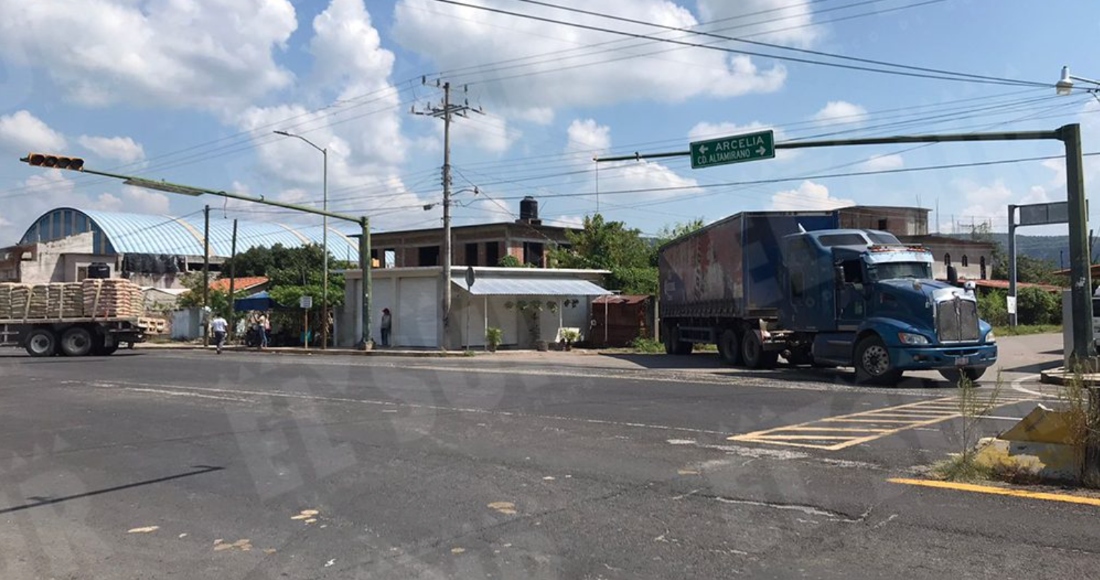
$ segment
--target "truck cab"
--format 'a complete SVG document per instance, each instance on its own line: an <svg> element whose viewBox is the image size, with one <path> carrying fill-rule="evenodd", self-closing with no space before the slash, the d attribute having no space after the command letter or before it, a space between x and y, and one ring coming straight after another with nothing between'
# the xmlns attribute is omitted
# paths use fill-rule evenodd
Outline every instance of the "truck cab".
<svg viewBox="0 0 1100 580"><path fill-rule="evenodd" d="M938 369L945 378L956 381L961 375L976 381L996 361L997 351L991 326L978 318L976 297L971 289L960 288L932 279L932 256L924 247L904 245L888 232L852 229L803 232L785 237L783 250L782 285L788 294L779 311L780 326L793 334L791 356L794 360L841 366L854 366L859 382L896 383L904 370Z"/></svg>

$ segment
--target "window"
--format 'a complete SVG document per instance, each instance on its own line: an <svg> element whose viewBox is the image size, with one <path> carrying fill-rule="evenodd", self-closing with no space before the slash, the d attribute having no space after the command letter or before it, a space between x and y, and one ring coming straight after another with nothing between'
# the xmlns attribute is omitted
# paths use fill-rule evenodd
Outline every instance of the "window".
<svg viewBox="0 0 1100 580"><path fill-rule="evenodd" d="M89 270L88 266L78 266L76 274L76 282L81 282L88 278L88 270Z"/></svg>
<svg viewBox="0 0 1100 580"><path fill-rule="evenodd" d="M439 265L440 251L439 246L427 246L418 248L418 266L434 266Z"/></svg>
<svg viewBox="0 0 1100 580"><path fill-rule="evenodd" d="M945 253L944 256L944 263L945 267L949 267L952 265L951 261L951 257L950 253Z"/></svg>
<svg viewBox="0 0 1100 580"><path fill-rule="evenodd" d="M499 265L500 259L500 246L499 242L486 242L485 245L486 265L495 267Z"/></svg>
<svg viewBox="0 0 1100 580"><path fill-rule="evenodd" d="M968 262L968 256L964 254L961 258L961 263L962 267L968 267L969 263Z"/></svg>
<svg viewBox="0 0 1100 580"><path fill-rule="evenodd" d="M859 260L847 260L842 263L844 282L850 284L860 284L863 282L862 265Z"/></svg>
<svg viewBox="0 0 1100 580"><path fill-rule="evenodd" d="M985 256L980 256L980 279L987 279L986 260Z"/></svg>
<svg viewBox="0 0 1100 580"><path fill-rule="evenodd" d="M887 224L888 226L888 220L884 218L878 220L878 228L876 229L883 231L887 231L888 229Z"/></svg>
<svg viewBox="0 0 1100 580"><path fill-rule="evenodd" d="M465 246L465 260L464 265L471 266L479 266L478 255L478 243L467 243Z"/></svg>
<svg viewBox="0 0 1100 580"><path fill-rule="evenodd" d="M825 247L842 246L867 246L867 240L860 234L853 233L849 234L841 234L823 235L818 238L818 242Z"/></svg>
<svg viewBox="0 0 1100 580"><path fill-rule="evenodd" d="M523 246L523 260L524 264L535 265L533 266L542 267L543 249L543 244L532 242L525 242Z"/></svg>
<svg viewBox="0 0 1100 580"><path fill-rule="evenodd" d="M869 236L872 242L876 244L887 245L895 245L901 243L895 235L887 233L871 232Z"/></svg>

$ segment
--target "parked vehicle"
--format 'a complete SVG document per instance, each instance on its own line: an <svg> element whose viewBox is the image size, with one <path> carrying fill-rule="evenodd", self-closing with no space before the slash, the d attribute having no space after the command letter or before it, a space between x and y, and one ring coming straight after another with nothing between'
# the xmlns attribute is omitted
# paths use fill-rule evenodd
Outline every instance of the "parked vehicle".
<svg viewBox="0 0 1100 580"><path fill-rule="evenodd" d="M717 344L720 356L728 363L755 368L774 367L780 355L791 365L854 366L858 383L896 384L905 370L934 369L951 381L964 376L977 381L998 356L992 327L978 318L976 297L972 288L960 288L932 279L932 255L923 247L905 245L887 231L840 229L838 212L753 212L734 215L670 242L660 249L661 327L666 353L690 354L694 343Z"/></svg>
<svg viewBox="0 0 1100 580"><path fill-rule="evenodd" d="M57 355L74 356L106 356L115 353L122 344L132 345L145 340L146 329L139 319L117 318L96 319L88 318L41 320L0 320L0 346L16 346L24 348L28 354L34 357L45 357Z"/></svg>

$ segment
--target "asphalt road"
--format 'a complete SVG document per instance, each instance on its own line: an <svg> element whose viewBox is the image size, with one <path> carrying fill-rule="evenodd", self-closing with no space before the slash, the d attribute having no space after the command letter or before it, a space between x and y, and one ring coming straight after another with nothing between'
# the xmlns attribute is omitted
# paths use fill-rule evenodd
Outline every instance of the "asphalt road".
<svg viewBox="0 0 1100 580"><path fill-rule="evenodd" d="M316 357L140 350L100 359L31 359L9 352L0 360L0 578L248 578L853 578L1013 578L1091 576L1100 564L1098 507L905 486L887 482L889 477L910 476L959 446L961 419L935 417L950 408L951 386L923 375L895 389L854 387L844 374L788 370L754 373L719 367L708 357L614 357L527 355L447 359ZM989 435L1010 426L1042 391L1029 377L1049 361L1050 337L1002 342L1005 388L995 418L978 422L978 430ZM836 450L788 431L751 441L728 438L847 416L883 418L921 416L921 421Z"/></svg>

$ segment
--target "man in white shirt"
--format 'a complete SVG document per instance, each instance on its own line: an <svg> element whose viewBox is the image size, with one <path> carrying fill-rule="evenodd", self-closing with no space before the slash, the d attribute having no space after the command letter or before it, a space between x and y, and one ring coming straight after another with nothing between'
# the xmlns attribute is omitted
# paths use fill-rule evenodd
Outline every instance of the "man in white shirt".
<svg viewBox="0 0 1100 580"><path fill-rule="evenodd" d="M210 327L213 334L216 346L217 354L221 354L227 331L228 323L225 318L220 315L216 315L214 319L210 322Z"/></svg>

